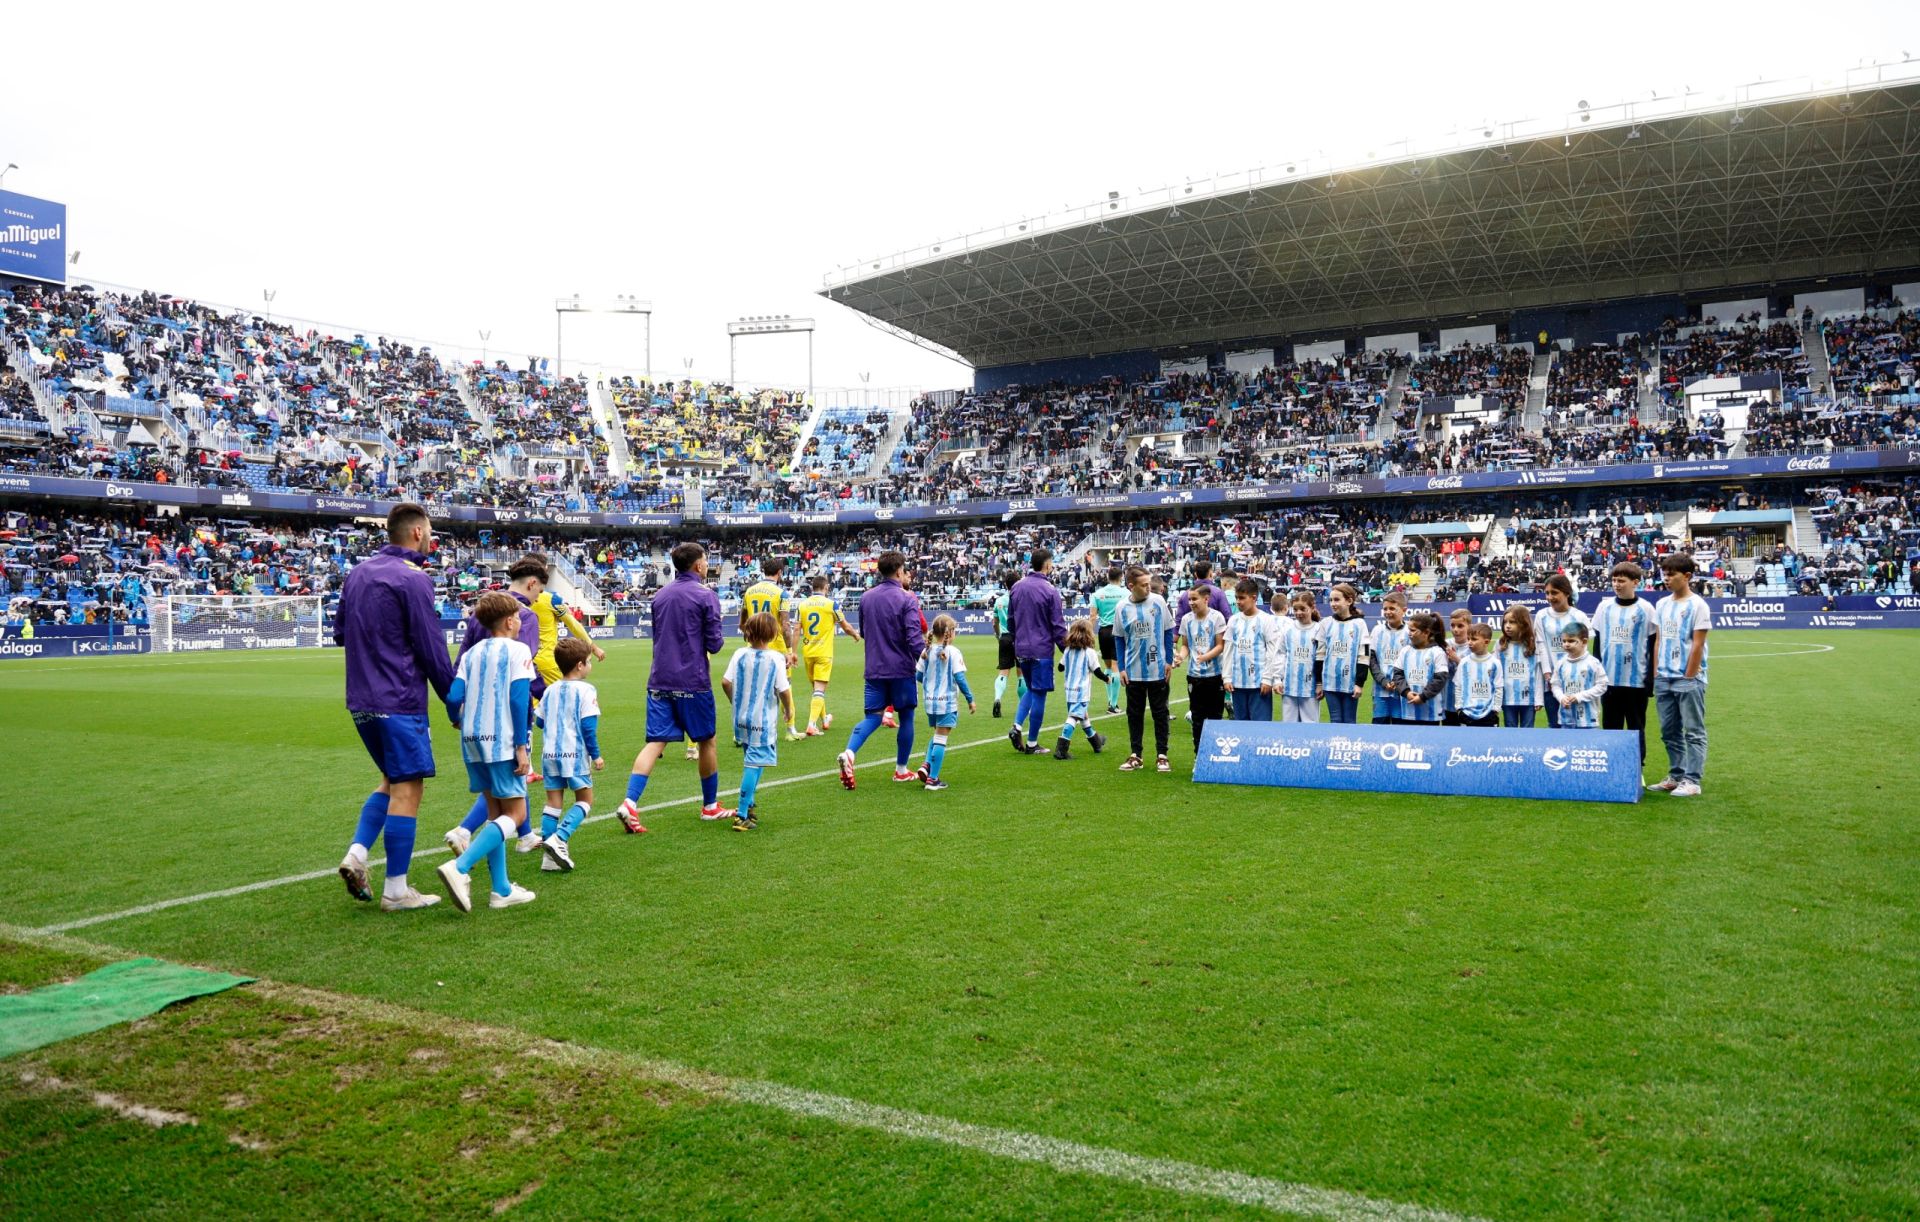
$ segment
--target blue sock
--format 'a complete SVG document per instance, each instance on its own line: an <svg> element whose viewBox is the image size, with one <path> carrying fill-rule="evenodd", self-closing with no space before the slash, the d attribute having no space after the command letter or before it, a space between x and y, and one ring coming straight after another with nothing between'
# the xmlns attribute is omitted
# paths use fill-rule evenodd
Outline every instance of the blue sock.
<svg viewBox="0 0 1920 1222"><path fill-rule="evenodd" d="M487 822L488 817L487 813L488 807L485 795L479 795L460 825L470 833L477 832L483 824Z"/></svg>
<svg viewBox="0 0 1920 1222"><path fill-rule="evenodd" d="M374 792L364 801L352 843L370 849L377 842L386 822L390 798L388 794Z"/></svg>
<svg viewBox="0 0 1920 1222"><path fill-rule="evenodd" d="M647 787L649 776L644 774L636 773L630 775L627 785L626 798L630 801L637 803Z"/></svg>
<svg viewBox="0 0 1920 1222"><path fill-rule="evenodd" d="M408 872L417 830L417 819L410 816L389 816L384 831L387 856L386 877L390 879L404 878Z"/></svg>
<svg viewBox="0 0 1920 1222"><path fill-rule="evenodd" d="M541 821L541 835L543 839L551 838L555 835L560 819L560 813L557 807L545 807L542 812Z"/></svg>
<svg viewBox="0 0 1920 1222"><path fill-rule="evenodd" d="M717 773L701 777L702 800L704 805L710 807L717 804L719 786Z"/></svg>
<svg viewBox="0 0 1920 1222"><path fill-rule="evenodd" d="M1023 674L1018 676L1018 694L1023 700L1027 697L1030 690Z"/></svg>
<svg viewBox="0 0 1920 1222"><path fill-rule="evenodd" d="M1047 693L1043 691L1030 692L1030 718L1027 739L1029 743L1037 743L1041 735L1047 700Z"/></svg>
<svg viewBox="0 0 1920 1222"><path fill-rule="evenodd" d="M867 714L854 728L848 741L846 750L857 753L868 739L882 724L882 713L872 712Z"/></svg>
<svg viewBox="0 0 1920 1222"><path fill-rule="evenodd" d="M516 829L516 836L525 837L529 835L531 831L531 823L530 816L522 818Z"/></svg>
<svg viewBox="0 0 1920 1222"><path fill-rule="evenodd" d="M762 773L762 767L752 766L743 768L741 776L738 810L741 815L749 814L753 806L757 789Z"/></svg>
<svg viewBox="0 0 1920 1222"><path fill-rule="evenodd" d="M1069 719L1063 727L1060 736L1063 741L1067 741L1071 739L1075 724L1073 720Z"/></svg>
<svg viewBox="0 0 1920 1222"><path fill-rule="evenodd" d="M897 730L896 769L906 769L910 760L915 739L915 728L911 709L900 716Z"/></svg>
<svg viewBox="0 0 1920 1222"><path fill-rule="evenodd" d="M1022 682L1013 720L1016 727L1023 726L1029 714L1032 697Z"/></svg>
<svg viewBox="0 0 1920 1222"><path fill-rule="evenodd" d="M558 837L563 843L567 841L585 818L587 813L586 806L576 801L567 811L560 821L557 833Z"/></svg>
<svg viewBox="0 0 1920 1222"><path fill-rule="evenodd" d="M456 859L456 868L463 873L470 873L476 863L486 858L493 847L504 846L504 836L496 824L488 822L474 834L467 850Z"/></svg>
<svg viewBox="0 0 1920 1222"><path fill-rule="evenodd" d="M946 745L943 741L936 739L929 745L927 753L927 766L929 777L933 779L938 779L946 752Z"/></svg>
<svg viewBox="0 0 1920 1222"><path fill-rule="evenodd" d="M503 836L495 842L486 859L489 870L493 893L504 896L510 893L511 885L508 875L505 841Z"/></svg>

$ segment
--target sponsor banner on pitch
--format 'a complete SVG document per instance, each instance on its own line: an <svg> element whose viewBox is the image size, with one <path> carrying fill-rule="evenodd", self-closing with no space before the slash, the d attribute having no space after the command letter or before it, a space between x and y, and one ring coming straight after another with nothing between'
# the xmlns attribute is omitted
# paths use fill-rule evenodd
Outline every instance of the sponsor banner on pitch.
<svg viewBox="0 0 1920 1222"><path fill-rule="evenodd" d="M150 651L151 640L144 636L119 636L110 640L104 637L22 637L16 632L10 632L0 639L0 662L56 658L94 657L145 653Z"/></svg>
<svg viewBox="0 0 1920 1222"><path fill-rule="evenodd" d="M1265 722L1209 721L1204 727L1193 777L1197 782L1356 791L1631 803L1640 800L1642 780L1637 737L1629 731L1521 729L1482 729L1470 727L1308 724Z"/></svg>

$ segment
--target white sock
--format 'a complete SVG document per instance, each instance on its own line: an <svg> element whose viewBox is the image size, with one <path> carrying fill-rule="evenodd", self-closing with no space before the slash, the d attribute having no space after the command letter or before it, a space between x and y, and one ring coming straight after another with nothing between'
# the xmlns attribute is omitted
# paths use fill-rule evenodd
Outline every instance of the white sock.
<svg viewBox="0 0 1920 1222"><path fill-rule="evenodd" d="M396 900L403 898L410 889L407 876L403 874L398 876L387 875L383 887L383 898Z"/></svg>
<svg viewBox="0 0 1920 1222"><path fill-rule="evenodd" d="M511 843L518 839L517 822L513 817L502 815L493 820L494 824L500 828L506 842Z"/></svg>
<svg viewBox="0 0 1920 1222"><path fill-rule="evenodd" d="M365 866L368 861L368 848L358 843L353 843L347 852L347 857L358 865Z"/></svg>

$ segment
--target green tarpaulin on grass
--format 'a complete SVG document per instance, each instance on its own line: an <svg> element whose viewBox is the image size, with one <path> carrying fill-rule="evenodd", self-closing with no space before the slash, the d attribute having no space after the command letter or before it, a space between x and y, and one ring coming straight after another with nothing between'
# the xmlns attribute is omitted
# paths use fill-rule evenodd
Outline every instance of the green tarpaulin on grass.
<svg viewBox="0 0 1920 1222"><path fill-rule="evenodd" d="M175 1002L222 991L251 982L252 978L186 967L151 958L140 958L108 965L72 982L47 986L27 993L0 995L0 1058L121 1023L148 1016Z"/></svg>

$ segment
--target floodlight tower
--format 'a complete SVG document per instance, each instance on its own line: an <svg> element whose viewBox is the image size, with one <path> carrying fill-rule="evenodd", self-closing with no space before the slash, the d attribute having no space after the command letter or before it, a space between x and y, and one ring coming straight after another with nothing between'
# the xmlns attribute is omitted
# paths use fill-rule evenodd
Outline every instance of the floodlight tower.
<svg viewBox="0 0 1920 1222"><path fill-rule="evenodd" d="M784 315L748 316L728 323L729 345L729 382L736 386L735 350L738 338L749 335L803 333L807 335L808 368L807 379L807 396L810 404L814 396L813 345L814 320L810 318L796 318Z"/></svg>

